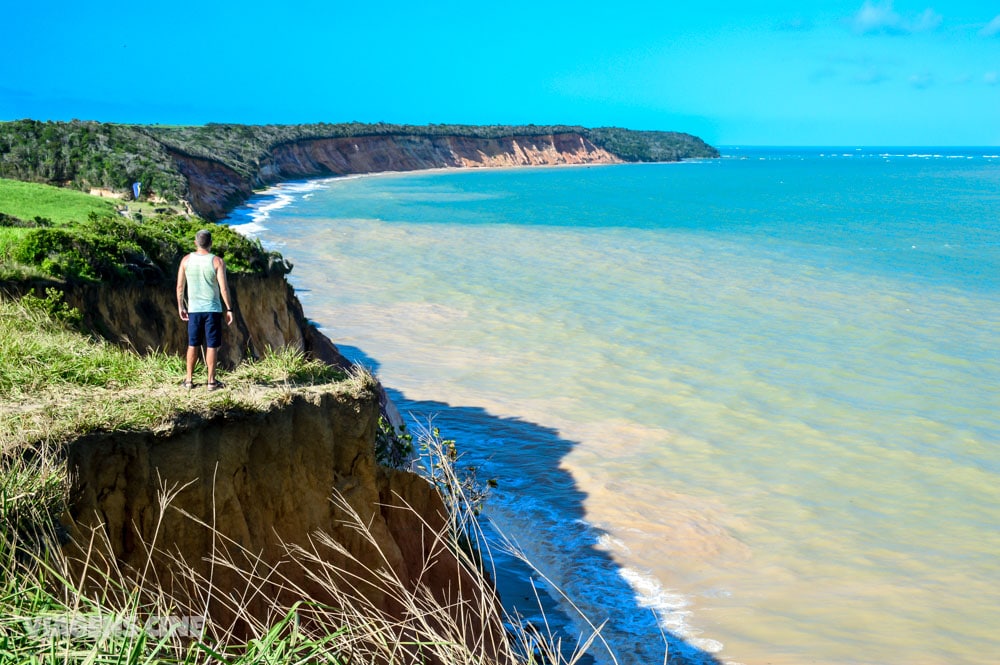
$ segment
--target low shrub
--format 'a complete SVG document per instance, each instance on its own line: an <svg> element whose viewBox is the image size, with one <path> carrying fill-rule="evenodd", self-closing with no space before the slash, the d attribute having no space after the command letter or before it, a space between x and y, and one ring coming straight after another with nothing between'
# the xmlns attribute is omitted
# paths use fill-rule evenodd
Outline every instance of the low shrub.
<svg viewBox="0 0 1000 665"><path fill-rule="evenodd" d="M88 220L59 227L38 226L27 231L10 249L10 258L19 263L37 267L46 275L73 283L105 281L115 284L129 281L156 282L172 278L182 257L193 249L195 233L207 224L202 220L176 216L159 218L146 224L124 218L92 214ZM224 226L210 226L213 233L213 252L225 259L229 272L266 275L273 272L286 273L291 267L278 253L265 250L258 241L249 239Z"/></svg>

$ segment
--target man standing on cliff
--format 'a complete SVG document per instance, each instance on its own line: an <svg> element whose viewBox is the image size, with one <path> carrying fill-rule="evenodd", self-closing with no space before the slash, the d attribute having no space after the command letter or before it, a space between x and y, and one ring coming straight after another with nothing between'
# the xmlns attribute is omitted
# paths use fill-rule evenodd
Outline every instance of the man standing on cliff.
<svg viewBox="0 0 1000 665"><path fill-rule="evenodd" d="M196 251L185 256L179 266L176 291L180 318L188 323L187 375L183 385L189 389L194 388L193 373L199 348L203 343L206 347L205 358L207 369L207 388L212 391L224 386L214 378L218 352L221 345L221 320L224 312L227 325L232 325L233 315L227 280L225 264L222 258L211 253L212 237L209 231L204 229L197 232L195 239ZM188 305L183 304L186 286Z"/></svg>

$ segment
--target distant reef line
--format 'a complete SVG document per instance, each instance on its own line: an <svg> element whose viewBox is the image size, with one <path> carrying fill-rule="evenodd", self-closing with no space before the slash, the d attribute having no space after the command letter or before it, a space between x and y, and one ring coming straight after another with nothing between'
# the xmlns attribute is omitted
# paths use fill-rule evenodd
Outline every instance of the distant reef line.
<svg viewBox="0 0 1000 665"><path fill-rule="evenodd" d="M349 123L336 124L272 125L211 124L199 126L125 125L91 121L51 122L20 120L0 123L0 177L56 185L132 197L132 183L141 182L140 198L184 204L190 212L218 221L251 196L255 190L287 180L340 175L453 167L457 168L636 162L667 162L720 156L717 150L696 136L679 132L629 130L615 127L545 126L412 125Z"/></svg>

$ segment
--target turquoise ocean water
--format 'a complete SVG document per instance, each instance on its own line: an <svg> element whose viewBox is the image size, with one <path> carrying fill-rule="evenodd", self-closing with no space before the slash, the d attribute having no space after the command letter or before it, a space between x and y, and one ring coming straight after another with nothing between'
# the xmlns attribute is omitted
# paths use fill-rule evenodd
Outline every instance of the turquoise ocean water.
<svg viewBox="0 0 1000 665"><path fill-rule="evenodd" d="M620 664L662 662L664 643L689 662L762 664L983 664L1000 662L1000 162L995 150L773 150L732 148L719 160L672 164L434 172L287 183L257 197L228 220L285 254L307 313L348 355L375 367L403 413L439 426L498 486L487 513L529 556L551 585L559 585L603 630Z"/></svg>

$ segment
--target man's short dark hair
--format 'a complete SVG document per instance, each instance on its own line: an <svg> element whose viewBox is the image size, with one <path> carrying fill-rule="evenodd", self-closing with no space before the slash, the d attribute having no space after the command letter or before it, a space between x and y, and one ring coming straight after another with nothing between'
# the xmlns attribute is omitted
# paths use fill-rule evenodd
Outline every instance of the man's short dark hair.
<svg viewBox="0 0 1000 665"><path fill-rule="evenodd" d="M212 243L212 237L211 232L205 229L197 231L195 238L195 242L196 246L202 249L207 249L211 247Z"/></svg>

